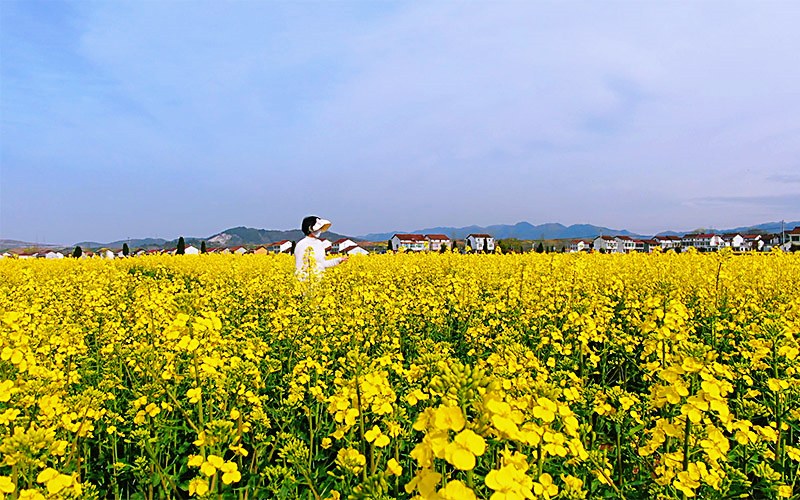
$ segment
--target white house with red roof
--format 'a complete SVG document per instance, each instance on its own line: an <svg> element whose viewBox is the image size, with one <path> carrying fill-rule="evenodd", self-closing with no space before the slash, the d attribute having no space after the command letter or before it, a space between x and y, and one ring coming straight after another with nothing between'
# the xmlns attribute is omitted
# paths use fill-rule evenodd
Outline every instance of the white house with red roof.
<svg viewBox="0 0 800 500"><path fill-rule="evenodd" d="M618 244L618 248L621 252L626 253L632 253L638 251L644 251L644 245L643 241L634 239L628 236L622 235L616 237Z"/></svg>
<svg viewBox="0 0 800 500"><path fill-rule="evenodd" d="M342 238L333 242L331 247L331 251L335 253L343 253L343 250L356 246L357 246L357 243L350 239L346 238Z"/></svg>
<svg viewBox="0 0 800 500"><path fill-rule="evenodd" d="M741 234L737 233L726 233L721 235L723 240L723 246L728 247L736 251L740 250L745 240L745 239Z"/></svg>
<svg viewBox="0 0 800 500"><path fill-rule="evenodd" d="M365 255L369 254L369 251L362 247L358 245L352 245L348 247L341 248L338 253L346 255Z"/></svg>
<svg viewBox="0 0 800 500"><path fill-rule="evenodd" d="M276 242L272 243L267 246L267 250L272 253L287 253L291 250L292 246L292 242L289 240L283 240Z"/></svg>
<svg viewBox="0 0 800 500"><path fill-rule="evenodd" d="M468 235L466 239L466 245L474 251L477 252L493 252L495 248L495 241L492 235L482 233L474 233Z"/></svg>
<svg viewBox="0 0 800 500"><path fill-rule="evenodd" d="M744 234L743 237L743 242L741 246L741 250L746 251L761 251L765 244L763 237L759 234Z"/></svg>
<svg viewBox="0 0 800 500"><path fill-rule="evenodd" d="M593 246L594 250L606 253L620 253L624 252L620 240L612 236L602 235L593 240Z"/></svg>
<svg viewBox="0 0 800 500"><path fill-rule="evenodd" d="M570 252L574 253L583 251L587 251L591 250L592 246L592 241L589 239L575 239L570 244Z"/></svg>
<svg viewBox="0 0 800 500"><path fill-rule="evenodd" d="M800 251L800 226L798 226L786 233L788 249L791 251Z"/></svg>
<svg viewBox="0 0 800 500"><path fill-rule="evenodd" d="M686 235L681 239L681 243L684 248L693 247L701 251L707 252L708 251L715 251L724 246L724 241L721 235L710 233L692 233Z"/></svg>
<svg viewBox="0 0 800 500"><path fill-rule="evenodd" d="M248 251L246 247L242 246L237 246L230 249L231 253L238 255L242 255L247 253Z"/></svg>
<svg viewBox="0 0 800 500"><path fill-rule="evenodd" d="M425 251L429 249L429 242L424 235L416 234L395 234L391 239L391 249L398 252L401 248L407 251Z"/></svg>
<svg viewBox="0 0 800 500"><path fill-rule="evenodd" d="M429 243L429 249L434 252L441 251L443 247L449 250L452 248L452 242L450 238L443 234L426 234L425 237Z"/></svg>
<svg viewBox="0 0 800 500"><path fill-rule="evenodd" d="M682 240L681 237L673 235L660 235L652 238L661 246L662 250L666 250L680 248Z"/></svg>

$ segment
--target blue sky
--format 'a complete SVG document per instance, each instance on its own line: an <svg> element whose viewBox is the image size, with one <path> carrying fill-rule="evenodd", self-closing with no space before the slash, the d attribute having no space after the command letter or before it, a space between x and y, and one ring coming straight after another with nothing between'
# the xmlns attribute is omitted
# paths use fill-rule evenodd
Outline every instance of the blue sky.
<svg viewBox="0 0 800 500"><path fill-rule="evenodd" d="M350 234L444 226L530 222L589 223L644 233L702 227L732 227L800 216L800 2L314 2L198 1L74 2L1 0L0 9L0 238L63 243L145 237L208 236L234 225L290 230L308 213L332 219L335 231Z"/></svg>

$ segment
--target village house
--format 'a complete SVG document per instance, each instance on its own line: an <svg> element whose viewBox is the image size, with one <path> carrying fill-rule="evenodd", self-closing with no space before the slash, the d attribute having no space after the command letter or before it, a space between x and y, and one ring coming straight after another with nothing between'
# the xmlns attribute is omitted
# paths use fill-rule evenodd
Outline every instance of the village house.
<svg viewBox="0 0 800 500"><path fill-rule="evenodd" d="M198 255L200 254L200 250L192 245L191 245L184 247L184 255Z"/></svg>
<svg viewBox="0 0 800 500"><path fill-rule="evenodd" d="M370 254L368 250L358 245L352 245L348 247L341 248L338 253L346 255L365 255Z"/></svg>
<svg viewBox="0 0 800 500"><path fill-rule="evenodd" d="M231 253L238 255L242 255L248 253L248 249L243 246L237 246L230 249Z"/></svg>
<svg viewBox="0 0 800 500"><path fill-rule="evenodd" d="M267 250L271 253L287 253L291 251L292 247L292 242L289 240L280 240L282 241L274 242L267 246Z"/></svg>
<svg viewBox="0 0 800 500"><path fill-rule="evenodd" d="M740 234L736 233L728 233L721 235L724 242L724 246L729 247L735 251L741 250L742 245L745 241L744 237Z"/></svg>
<svg viewBox="0 0 800 500"><path fill-rule="evenodd" d="M401 248L407 251L425 251L429 249L429 242L424 235L416 234L395 234L391 239L391 249L398 252Z"/></svg>
<svg viewBox="0 0 800 500"><path fill-rule="evenodd" d="M621 235L621 236L616 237L618 242L618 248L620 248L623 253L644 252L644 244L643 240L634 239L628 236Z"/></svg>
<svg viewBox="0 0 800 500"><path fill-rule="evenodd" d="M787 238L788 248L791 251L800 251L800 226L798 226L786 233Z"/></svg>
<svg viewBox="0 0 800 500"><path fill-rule="evenodd" d="M430 251L436 252L441 251L443 247L449 251L452 247L452 242L450 238L445 235L441 234L428 234L424 236L429 241L429 247Z"/></svg>
<svg viewBox="0 0 800 500"><path fill-rule="evenodd" d="M763 248L765 243L762 238L762 235L756 234L748 234L743 236L743 242L741 246L741 250L746 251L761 251Z"/></svg>
<svg viewBox="0 0 800 500"><path fill-rule="evenodd" d="M265 255L269 253L268 249L264 246L259 246L251 251L250 253L258 255Z"/></svg>
<svg viewBox="0 0 800 500"><path fill-rule="evenodd" d="M342 238L333 242L330 250L334 253L343 253L343 250L356 246L357 246L357 243L350 239L346 238Z"/></svg>
<svg viewBox="0 0 800 500"><path fill-rule="evenodd" d="M698 234L694 233L685 235L681 240L681 243L684 248L693 247L702 252L715 251L724 245L724 241L720 235L709 233L702 233Z"/></svg>
<svg viewBox="0 0 800 500"><path fill-rule="evenodd" d="M466 241L466 246L476 252L493 252L495 248L495 240L491 235L483 233L475 233L467 236Z"/></svg>
<svg viewBox="0 0 800 500"><path fill-rule="evenodd" d="M776 247L780 247L784 240L781 234L767 234L762 236L762 240L764 241L764 247L761 249L764 251L769 251Z"/></svg>
<svg viewBox="0 0 800 500"><path fill-rule="evenodd" d="M653 239L661 246L662 250L677 249L681 247L681 243L682 241L681 237L673 235L661 235L659 236L655 236Z"/></svg>
<svg viewBox="0 0 800 500"><path fill-rule="evenodd" d="M573 240L570 244L570 252L577 253L575 252L587 251L591 250L592 246L591 240L585 239L579 239Z"/></svg>
<svg viewBox="0 0 800 500"><path fill-rule="evenodd" d="M601 252L608 253L620 253L624 251L620 247L619 241L617 238L610 236L599 236L594 239L592 246L594 250Z"/></svg>
<svg viewBox="0 0 800 500"><path fill-rule="evenodd" d="M60 259L64 258L64 254L60 252L53 250L43 250L36 253L35 256L36 258L53 259Z"/></svg>

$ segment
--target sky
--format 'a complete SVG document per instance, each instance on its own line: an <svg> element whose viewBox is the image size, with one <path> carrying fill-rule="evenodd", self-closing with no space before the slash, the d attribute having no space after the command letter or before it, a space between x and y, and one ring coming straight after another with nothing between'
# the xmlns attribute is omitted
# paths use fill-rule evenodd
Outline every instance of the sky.
<svg viewBox="0 0 800 500"><path fill-rule="evenodd" d="M332 231L350 235L445 226L559 222L565 225L587 223L646 234L667 230L735 227L800 217L800 2L664 1L651 2L497 1L462 2L284 1L76 1L0 0L0 238L62 244L150 237L209 236L234 226L274 229L296 229L305 215L315 214L333 221Z"/></svg>

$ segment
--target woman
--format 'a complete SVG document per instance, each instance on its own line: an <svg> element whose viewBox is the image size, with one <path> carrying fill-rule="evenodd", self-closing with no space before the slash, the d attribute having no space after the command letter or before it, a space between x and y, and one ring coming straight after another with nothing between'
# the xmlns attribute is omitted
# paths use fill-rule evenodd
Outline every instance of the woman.
<svg viewBox="0 0 800 500"><path fill-rule="evenodd" d="M330 221L314 216L310 216L303 219L301 229L306 236L297 243L294 250L297 276L303 280L307 279L310 275L320 276L326 268L335 266L347 261L347 256L331 259L325 259L325 248L324 244L320 238L321 234L329 229L331 225Z"/></svg>

